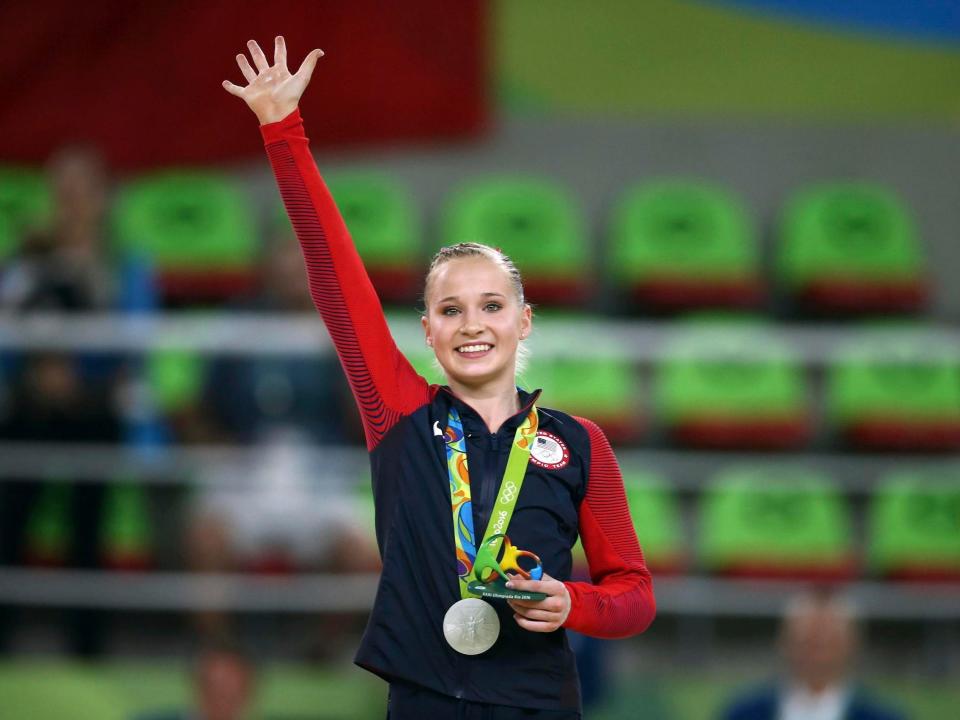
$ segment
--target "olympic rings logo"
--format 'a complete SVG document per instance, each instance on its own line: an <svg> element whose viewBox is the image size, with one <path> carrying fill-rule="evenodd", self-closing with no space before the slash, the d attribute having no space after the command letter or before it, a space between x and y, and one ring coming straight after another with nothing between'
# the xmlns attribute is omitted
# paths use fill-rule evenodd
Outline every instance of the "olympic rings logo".
<svg viewBox="0 0 960 720"><path fill-rule="evenodd" d="M515 499L517 492L516 484L512 481L508 481L504 487L502 491L501 497L504 502L511 502Z"/></svg>

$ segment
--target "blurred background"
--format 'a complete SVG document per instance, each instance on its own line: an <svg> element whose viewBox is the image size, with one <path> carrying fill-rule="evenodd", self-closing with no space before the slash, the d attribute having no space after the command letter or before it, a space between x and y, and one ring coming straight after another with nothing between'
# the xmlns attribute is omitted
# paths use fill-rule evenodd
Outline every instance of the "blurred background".
<svg viewBox="0 0 960 720"><path fill-rule="evenodd" d="M301 107L312 147L388 311L397 340L424 374L439 382L423 343L416 311L427 259L439 245L472 238L498 246L517 260L538 315L525 386L544 388L542 403L596 420L616 445L640 542L655 577L659 616L646 635L613 643L575 637L588 718L761 718L782 685L816 694L841 687L907 718L952 719L960 702L960 116L960 7L955 0L614 0L534 2L527 0L131 3L10 0L0 10L0 474L0 718L381 718L387 686L350 663L376 587L378 564L361 428L342 373L306 292L304 271L250 112L219 83L241 79L233 57L254 37L266 49L283 32L295 67L313 46L326 50Z"/></svg>

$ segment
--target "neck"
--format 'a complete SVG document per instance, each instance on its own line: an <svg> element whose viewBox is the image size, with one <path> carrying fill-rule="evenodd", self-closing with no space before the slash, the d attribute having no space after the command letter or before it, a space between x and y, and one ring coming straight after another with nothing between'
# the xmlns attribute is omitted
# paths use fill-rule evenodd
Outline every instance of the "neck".
<svg viewBox="0 0 960 720"><path fill-rule="evenodd" d="M505 421L519 411L520 407L518 394L512 376L508 382L501 382L478 386L470 386L448 378L450 388L456 396L471 406L481 416L491 433L496 432Z"/></svg>

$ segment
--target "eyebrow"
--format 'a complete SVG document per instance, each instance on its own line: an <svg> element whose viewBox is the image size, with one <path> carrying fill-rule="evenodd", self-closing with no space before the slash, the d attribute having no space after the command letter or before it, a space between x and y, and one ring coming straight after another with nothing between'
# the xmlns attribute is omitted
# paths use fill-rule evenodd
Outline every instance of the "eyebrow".
<svg viewBox="0 0 960 720"><path fill-rule="evenodd" d="M482 293L482 297L507 297L500 293L494 292L486 292ZM442 303L452 301L458 301L460 296L449 296L437 301Z"/></svg>

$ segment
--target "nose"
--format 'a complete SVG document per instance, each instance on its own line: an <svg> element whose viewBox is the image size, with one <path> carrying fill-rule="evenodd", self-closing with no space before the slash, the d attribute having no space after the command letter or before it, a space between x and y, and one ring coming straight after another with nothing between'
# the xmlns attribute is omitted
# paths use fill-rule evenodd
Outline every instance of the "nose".
<svg viewBox="0 0 960 720"><path fill-rule="evenodd" d="M465 335L472 336L477 335L483 332L484 328L481 317L476 312L469 312L464 314L463 321L459 331Z"/></svg>

